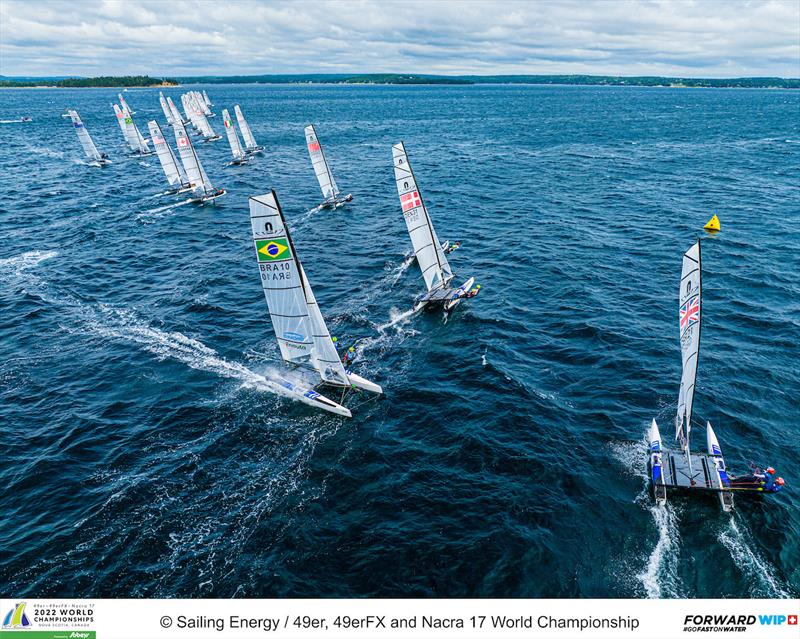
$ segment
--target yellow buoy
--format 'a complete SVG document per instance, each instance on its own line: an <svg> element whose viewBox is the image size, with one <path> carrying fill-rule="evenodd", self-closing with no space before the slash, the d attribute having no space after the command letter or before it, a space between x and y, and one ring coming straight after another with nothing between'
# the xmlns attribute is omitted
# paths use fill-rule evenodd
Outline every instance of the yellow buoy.
<svg viewBox="0 0 800 639"><path fill-rule="evenodd" d="M710 220L706 224L703 228L708 231L719 231L721 227L720 226L720 221L715 213Z"/></svg>

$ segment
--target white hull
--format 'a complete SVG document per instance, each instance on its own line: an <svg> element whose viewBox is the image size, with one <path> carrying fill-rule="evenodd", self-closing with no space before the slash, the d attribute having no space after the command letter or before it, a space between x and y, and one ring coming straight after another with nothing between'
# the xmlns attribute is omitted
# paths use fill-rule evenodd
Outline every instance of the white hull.
<svg viewBox="0 0 800 639"><path fill-rule="evenodd" d="M709 422L707 422L707 444L708 454L713 457L716 474L715 481L716 486L722 491L730 486L725 464L717 438ZM732 511L733 507L733 497L730 493L720 492L719 497L723 511L728 512Z"/></svg>
<svg viewBox="0 0 800 639"><path fill-rule="evenodd" d="M382 390L381 386L364 378L363 378L349 370L346 370L348 378L352 384L358 388L378 394L382 394Z"/></svg>
<svg viewBox="0 0 800 639"><path fill-rule="evenodd" d="M464 296L470 289L474 283L475 279L476 278L472 277L465 282L462 286L458 288L456 293L454 293L450 301L446 302L444 306L445 311L449 311L456 307L464 298Z"/></svg>
<svg viewBox="0 0 800 639"><path fill-rule="evenodd" d="M314 390L282 378L278 378L275 380L264 379L263 385L273 392L290 397L310 406L348 418L352 417L350 410L343 406L327 398Z"/></svg>
<svg viewBox="0 0 800 639"><path fill-rule="evenodd" d="M650 480L652 484L656 503L663 506L666 502L666 487L664 481L662 461L662 449L661 436L655 419L653 419L648 434L649 466Z"/></svg>

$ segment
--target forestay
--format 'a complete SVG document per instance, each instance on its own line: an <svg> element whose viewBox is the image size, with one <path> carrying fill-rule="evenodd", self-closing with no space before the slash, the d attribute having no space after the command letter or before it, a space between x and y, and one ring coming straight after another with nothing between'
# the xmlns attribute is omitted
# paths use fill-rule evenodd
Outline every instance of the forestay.
<svg viewBox="0 0 800 639"><path fill-rule="evenodd" d="M331 172L315 130L314 125L308 125L305 129L305 134L309 153L314 170L324 197L326 201L333 200L340 194Z"/></svg>
<svg viewBox="0 0 800 639"><path fill-rule="evenodd" d="M84 126L78 114L75 110L69 110L68 112L80 142L88 159L95 161L101 160L102 158L88 132Z"/></svg>
<svg viewBox="0 0 800 639"><path fill-rule="evenodd" d="M699 354L702 302L700 240L684 253L679 295L679 329L682 357L682 373L676 419L676 438L680 441L683 451L688 450L691 427L691 421Z"/></svg>
<svg viewBox="0 0 800 639"><path fill-rule="evenodd" d="M182 162L189 182L192 188L193 193L199 196L206 195L214 190L201 164L189 137L185 129L181 123L176 122L174 128L178 150Z"/></svg>
<svg viewBox="0 0 800 639"><path fill-rule="evenodd" d="M454 276L436 234L416 183L403 143L392 146L396 183L402 209L417 260L428 290L446 286Z"/></svg>
<svg viewBox="0 0 800 639"><path fill-rule="evenodd" d="M234 106L235 115L245 143L246 149L249 151L257 149L258 147L247 122L246 121L238 104Z"/></svg>
<svg viewBox="0 0 800 639"><path fill-rule="evenodd" d="M284 360L292 364L310 366L317 370L324 382L339 386L350 387L347 375L339 358L304 271L296 254L292 240L274 192L249 198L251 222L256 253L263 287L275 333Z"/></svg>
<svg viewBox="0 0 800 639"><path fill-rule="evenodd" d="M242 148L238 136L227 109L223 109L222 113L224 125L234 160L241 161L245 156L244 150Z"/></svg>
<svg viewBox="0 0 800 639"><path fill-rule="evenodd" d="M188 185L189 181L183 168L176 160L171 148L165 139L158 123L154 120L148 122L149 131L158 156L158 158L165 173L169 184L174 187Z"/></svg>

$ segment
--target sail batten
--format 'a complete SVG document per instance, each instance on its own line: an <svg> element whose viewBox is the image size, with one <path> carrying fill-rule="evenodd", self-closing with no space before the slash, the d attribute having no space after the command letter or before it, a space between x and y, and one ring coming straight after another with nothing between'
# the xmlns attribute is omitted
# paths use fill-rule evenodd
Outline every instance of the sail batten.
<svg viewBox="0 0 800 639"><path fill-rule="evenodd" d="M682 372L675 423L676 429L676 439L680 441L682 449L688 454L696 379L699 360L699 355L702 302L701 262L700 242L699 240L684 253L679 293L679 330L682 358Z"/></svg>
<svg viewBox="0 0 800 639"><path fill-rule="evenodd" d="M434 229L417 184L402 141L392 147L396 184L404 217L418 263L428 291L446 286L454 276Z"/></svg>
<svg viewBox="0 0 800 639"><path fill-rule="evenodd" d="M332 174L321 144L315 130L314 125L308 125L305 129L305 135L310 158L323 195L326 201L333 201L340 193Z"/></svg>

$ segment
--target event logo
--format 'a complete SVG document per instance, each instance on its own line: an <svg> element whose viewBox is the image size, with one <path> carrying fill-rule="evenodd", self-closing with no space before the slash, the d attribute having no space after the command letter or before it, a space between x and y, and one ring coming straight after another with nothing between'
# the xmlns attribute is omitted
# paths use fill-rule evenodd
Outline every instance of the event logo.
<svg viewBox="0 0 800 639"><path fill-rule="evenodd" d="M3 622L3 628L6 629L30 628L32 624L25 613L25 602L23 602L18 604L8 612Z"/></svg>

